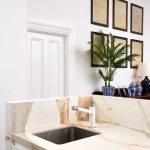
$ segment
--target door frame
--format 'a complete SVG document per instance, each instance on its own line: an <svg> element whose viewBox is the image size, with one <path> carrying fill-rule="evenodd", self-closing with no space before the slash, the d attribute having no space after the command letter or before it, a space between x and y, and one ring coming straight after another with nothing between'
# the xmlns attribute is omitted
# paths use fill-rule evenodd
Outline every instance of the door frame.
<svg viewBox="0 0 150 150"><path fill-rule="evenodd" d="M64 50L65 48L65 60L64 65L65 71L64 77L65 75L64 84L65 82L64 92L65 96L71 96L75 95L75 29L71 27L67 27L50 24L45 23L41 22L33 21L29 20L31 21L27 21L27 28L28 32L42 33L45 34L55 35L64 37L65 45ZM29 84L30 86L30 83ZM30 91L29 92L30 94Z"/></svg>

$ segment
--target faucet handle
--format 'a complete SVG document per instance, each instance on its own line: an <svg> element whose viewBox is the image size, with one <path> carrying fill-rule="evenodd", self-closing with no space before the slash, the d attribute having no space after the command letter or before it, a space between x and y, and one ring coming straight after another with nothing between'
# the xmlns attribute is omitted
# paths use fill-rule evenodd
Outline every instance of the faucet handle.
<svg viewBox="0 0 150 150"><path fill-rule="evenodd" d="M93 101L91 101L89 106L91 107L95 107L95 102Z"/></svg>

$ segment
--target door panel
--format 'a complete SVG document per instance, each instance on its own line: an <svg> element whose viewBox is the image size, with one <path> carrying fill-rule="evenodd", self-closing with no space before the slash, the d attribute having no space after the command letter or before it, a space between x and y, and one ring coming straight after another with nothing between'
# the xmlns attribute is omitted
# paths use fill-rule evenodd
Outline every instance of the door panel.
<svg viewBox="0 0 150 150"><path fill-rule="evenodd" d="M31 43L30 47L31 45L30 52L30 63L31 67L30 65L31 79L31 90L32 98L42 97L43 95L43 88L42 90L43 83L43 79L42 75L43 75L42 71L43 53L43 40L41 39L35 38L31 38L31 42L30 45ZM36 96L35 94L36 92Z"/></svg>
<svg viewBox="0 0 150 150"><path fill-rule="evenodd" d="M64 74L64 58L65 54L64 47L64 38L60 36L56 36L29 32L28 35L28 48L29 68L29 79L30 85L29 84L30 93L30 97L33 98L42 98L51 97L64 96L65 91L64 80L65 79Z"/></svg>

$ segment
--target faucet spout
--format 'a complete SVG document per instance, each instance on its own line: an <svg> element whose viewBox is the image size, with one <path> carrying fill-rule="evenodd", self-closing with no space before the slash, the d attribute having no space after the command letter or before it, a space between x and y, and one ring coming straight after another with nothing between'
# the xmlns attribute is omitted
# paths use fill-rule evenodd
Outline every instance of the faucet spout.
<svg viewBox="0 0 150 150"><path fill-rule="evenodd" d="M72 106L72 110L79 111L80 112L84 112L89 114L89 121L90 127L95 127L95 103L92 101L90 104L89 109L82 108L77 106Z"/></svg>
<svg viewBox="0 0 150 150"><path fill-rule="evenodd" d="M84 112L89 114L92 113L90 109L86 109L76 106L72 106L72 110L79 111L80 112Z"/></svg>

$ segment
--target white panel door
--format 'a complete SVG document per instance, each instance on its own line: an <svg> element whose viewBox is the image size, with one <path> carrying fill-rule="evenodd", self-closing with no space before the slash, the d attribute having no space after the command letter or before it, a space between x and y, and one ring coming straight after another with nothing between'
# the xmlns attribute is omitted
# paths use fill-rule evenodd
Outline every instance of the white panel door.
<svg viewBox="0 0 150 150"><path fill-rule="evenodd" d="M37 33L32 32L28 32L28 45L29 71L29 87L30 97L33 98L42 98L51 97L64 96L65 90L65 80L64 82L65 76L64 77L65 72L64 61L65 54L64 47L64 37Z"/></svg>

